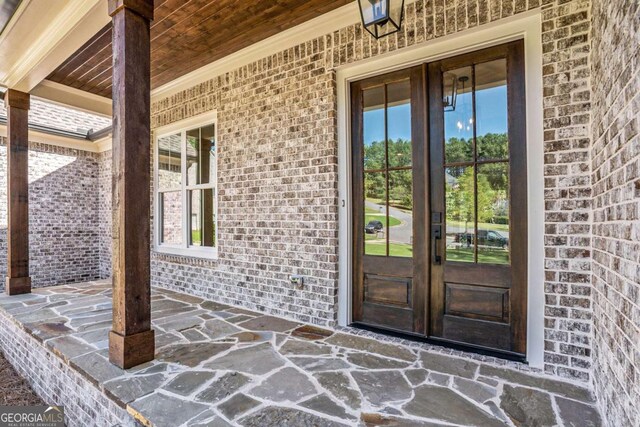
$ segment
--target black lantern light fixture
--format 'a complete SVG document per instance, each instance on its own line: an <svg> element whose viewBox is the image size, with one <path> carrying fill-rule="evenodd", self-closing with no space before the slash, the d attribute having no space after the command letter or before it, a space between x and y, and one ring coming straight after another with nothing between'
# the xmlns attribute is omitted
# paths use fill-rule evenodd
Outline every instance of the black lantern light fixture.
<svg viewBox="0 0 640 427"><path fill-rule="evenodd" d="M456 75L452 73L445 73L443 76L443 103L445 112L455 111L457 99L457 84L458 80Z"/></svg>
<svg viewBox="0 0 640 427"><path fill-rule="evenodd" d="M363 26L376 39L392 34L400 30L403 18L404 8L404 0L358 0Z"/></svg>

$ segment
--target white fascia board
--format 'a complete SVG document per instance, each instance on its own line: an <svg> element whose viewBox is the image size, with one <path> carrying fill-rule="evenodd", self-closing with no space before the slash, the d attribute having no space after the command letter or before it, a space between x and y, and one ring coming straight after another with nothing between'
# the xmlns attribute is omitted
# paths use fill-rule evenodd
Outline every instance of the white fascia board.
<svg viewBox="0 0 640 427"><path fill-rule="evenodd" d="M87 140L77 139L56 135L54 135L29 129L28 134L28 138L29 142L34 142L54 146L62 147L89 152L96 153L101 152L99 141L94 142ZM7 137L7 125L0 125L0 137ZM111 136L104 139L108 139L108 149L110 149L111 143Z"/></svg>

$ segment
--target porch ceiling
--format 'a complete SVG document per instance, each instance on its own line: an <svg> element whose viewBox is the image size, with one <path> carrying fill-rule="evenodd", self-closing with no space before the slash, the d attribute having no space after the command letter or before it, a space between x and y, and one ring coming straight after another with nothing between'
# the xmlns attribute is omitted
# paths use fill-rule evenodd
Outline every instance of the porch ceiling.
<svg viewBox="0 0 640 427"><path fill-rule="evenodd" d="M201 67L271 36L350 3L356 3L351 0L278 0L272 1L252 0L155 0L155 19L151 27L151 87L156 88ZM112 73L111 23L101 30L48 76L48 80L105 97L111 97Z"/></svg>

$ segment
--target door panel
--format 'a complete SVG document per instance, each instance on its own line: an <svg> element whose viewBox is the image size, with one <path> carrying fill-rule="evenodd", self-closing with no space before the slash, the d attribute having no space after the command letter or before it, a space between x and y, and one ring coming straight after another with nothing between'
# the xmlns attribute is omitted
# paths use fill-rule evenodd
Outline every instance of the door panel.
<svg viewBox="0 0 640 427"><path fill-rule="evenodd" d="M444 255L438 260L434 259L431 271L431 317L430 332L432 337L482 347L523 354L526 350L526 167L522 43L521 41L429 64L431 205L436 219L431 228L444 231L444 236L434 242L435 253Z"/></svg>
<svg viewBox="0 0 640 427"><path fill-rule="evenodd" d="M424 123L425 108L424 67L420 66L358 82L352 84L352 150L354 257L354 291L353 314L354 322L421 335L425 335L426 253L425 219L427 210L424 202L426 171Z"/></svg>
<svg viewBox="0 0 640 427"><path fill-rule="evenodd" d="M353 322L437 340L521 356L526 352L527 254L526 140L523 42L519 41L351 83L353 212Z"/></svg>

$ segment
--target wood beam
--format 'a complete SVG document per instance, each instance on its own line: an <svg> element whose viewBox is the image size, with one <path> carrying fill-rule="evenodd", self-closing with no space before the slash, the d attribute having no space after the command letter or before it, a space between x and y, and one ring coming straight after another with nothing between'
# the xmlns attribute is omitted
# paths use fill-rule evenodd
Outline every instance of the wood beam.
<svg viewBox="0 0 640 427"><path fill-rule="evenodd" d="M30 95L9 88L5 95L5 103L7 110L7 191L8 220L7 241L8 245L7 258L7 274L5 291L9 295L17 295L31 292L31 280L29 274L29 221L28 188L28 113L30 106Z"/></svg>
<svg viewBox="0 0 640 427"><path fill-rule="evenodd" d="M124 369L150 361L154 358L154 332L151 328L150 289L150 77L150 21L153 16L153 0L109 0L109 10L113 26L113 172L113 324L109 339L109 357L111 362Z"/></svg>

